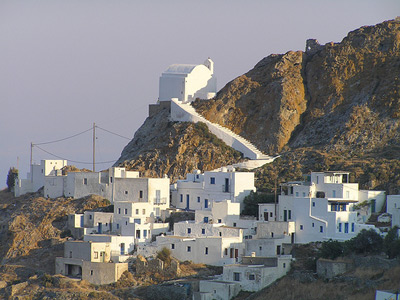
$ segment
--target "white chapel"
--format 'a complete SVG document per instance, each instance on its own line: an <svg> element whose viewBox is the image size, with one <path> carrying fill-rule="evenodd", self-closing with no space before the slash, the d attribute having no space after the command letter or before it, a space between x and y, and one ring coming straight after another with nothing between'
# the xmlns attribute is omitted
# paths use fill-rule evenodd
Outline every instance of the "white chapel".
<svg viewBox="0 0 400 300"><path fill-rule="evenodd" d="M202 64L197 65L187 64L176 64L170 65L166 71L162 73L159 83L159 101L168 101L175 98L183 102L193 102L196 98L205 99L212 99L216 94L216 78L214 75L214 62L209 58Z"/></svg>

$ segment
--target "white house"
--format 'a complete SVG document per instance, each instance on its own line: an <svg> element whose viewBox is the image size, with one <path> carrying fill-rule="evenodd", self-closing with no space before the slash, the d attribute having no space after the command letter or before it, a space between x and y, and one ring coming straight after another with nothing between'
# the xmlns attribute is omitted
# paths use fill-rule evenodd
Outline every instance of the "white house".
<svg viewBox="0 0 400 300"><path fill-rule="evenodd" d="M109 284L117 281L121 276L124 271L128 270L128 263L111 262L111 247L110 243L104 242L67 241L64 245L64 257L57 257L55 263L55 273L67 276L79 277L93 284Z"/></svg>
<svg viewBox="0 0 400 300"><path fill-rule="evenodd" d="M61 169L67 165L67 160L41 160L40 164L34 164L30 165L30 172L27 173L27 179L18 179L14 188L14 195L17 197L26 193L35 192L45 185L45 177L50 176L61 175Z"/></svg>
<svg viewBox="0 0 400 300"><path fill-rule="evenodd" d="M193 299L200 300L211 300L216 299L220 300L231 299L237 295L241 290L245 291L256 292L269 285L287 273L290 269L290 264L292 259L292 255L282 255L275 257L243 257L243 264L223 265L223 273L221 277L213 280L202 280L199 284L199 292L195 292Z"/></svg>
<svg viewBox="0 0 400 300"><path fill-rule="evenodd" d="M400 227L400 195L388 195L387 198L387 213L391 214L392 218L392 227L396 226Z"/></svg>
<svg viewBox="0 0 400 300"><path fill-rule="evenodd" d="M172 97L184 102L193 101L197 98L204 99L210 99L214 97L216 93L216 78L214 75L214 62L209 58L202 64L197 65L185 64L174 64L168 67L166 71L162 73L159 82L159 101L170 101Z"/></svg>
<svg viewBox="0 0 400 300"><path fill-rule="evenodd" d="M96 194L104 197L108 199L113 203L117 201L139 202L155 204L157 208L156 215L160 215L159 211L169 208L169 202L170 196L169 187L170 183L168 177L160 178L147 178L139 177L139 172L135 171L128 171L123 168L114 167L102 172L70 172L66 175L58 174L51 174L44 178L44 196L54 198L62 196L66 197L79 198L92 194Z"/></svg>
<svg viewBox="0 0 400 300"><path fill-rule="evenodd" d="M358 190L358 184L354 183L349 183L349 172L313 172L308 176L304 182L290 182L282 185L277 208L277 221L295 221L295 243L305 243L330 239L341 240L346 240L351 238L358 234L362 229L374 228L374 226L360 224L357 219L357 211L353 210L353 205L367 201L374 203L376 209L380 209L384 202L384 191L373 191L373 193ZM267 212L271 213L273 208L272 204L259 206L259 216L265 219L267 215L270 219L271 214L264 214Z"/></svg>
<svg viewBox="0 0 400 300"><path fill-rule="evenodd" d="M184 180L178 180L176 184L171 187L171 204L177 208L195 210L210 210L211 206L210 203L216 201L230 200L234 203L240 203L242 205L245 196L249 195L251 191L256 191L254 184L254 172L237 172L233 167L227 168L223 168L213 171L207 171L202 174L197 170L190 174L187 174L187 178Z"/></svg>

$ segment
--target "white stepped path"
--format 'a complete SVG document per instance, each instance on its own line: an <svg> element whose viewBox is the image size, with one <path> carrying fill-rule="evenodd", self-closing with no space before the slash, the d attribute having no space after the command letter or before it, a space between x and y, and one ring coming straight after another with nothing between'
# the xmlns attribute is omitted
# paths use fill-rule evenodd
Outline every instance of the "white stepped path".
<svg viewBox="0 0 400 300"><path fill-rule="evenodd" d="M252 143L228 129L218 124L213 123L206 119L195 111L195 109L188 103L183 103L177 99L171 99L171 120L174 121L198 122L202 122L206 124L209 130L228 145L237 150L243 153L244 157L248 157L250 160L232 166L236 167L250 169L256 168L273 161L276 157L272 157L264 154L253 145Z"/></svg>

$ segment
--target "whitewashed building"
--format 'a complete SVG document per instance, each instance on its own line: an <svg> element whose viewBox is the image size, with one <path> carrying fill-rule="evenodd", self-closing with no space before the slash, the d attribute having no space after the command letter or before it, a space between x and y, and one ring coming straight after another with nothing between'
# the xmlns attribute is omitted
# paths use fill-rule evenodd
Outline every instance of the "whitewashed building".
<svg viewBox="0 0 400 300"><path fill-rule="evenodd" d="M197 65L191 64L174 64L169 66L162 74L159 81L159 101L170 101L172 97L184 102L189 102L193 101L197 98L204 99L210 99L214 97L216 93L216 78L214 75L214 62L209 58L202 64Z"/></svg>
<svg viewBox="0 0 400 300"><path fill-rule="evenodd" d="M386 212L390 214L391 214L391 225L392 227L396 226L400 227L400 195L388 195L387 198L387 207Z"/></svg>
<svg viewBox="0 0 400 300"><path fill-rule="evenodd" d="M302 182L289 182L281 186L281 193L277 207L277 221L291 221L295 222L295 243L306 243L330 239L341 240L347 240L355 236L363 229L367 229L374 228L374 226L362 224L358 222L357 213L354 209L354 205L366 201L374 204L374 210L382 209L385 199L385 195L383 191L360 191L357 183L349 183L349 172L338 172L328 171L326 172L313 172ZM273 204L259 205L259 216L264 219L268 214L268 218L274 217L272 213L275 209Z"/></svg>
<svg viewBox="0 0 400 300"><path fill-rule="evenodd" d="M49 176L61 175L61 169L67 165L67 160L41 160L40 164L34 164L30 165L30 172L27 173L27 179L17 179L14 189L14 195L17 197L26 193L36 192L45 185L45 178Z"/></svg>
<svg viewBox="0 0 400 300"><path fill-rule="evenodd" d="M282 255L274 257L259 257L249 256L243 257L243 263L223 266L223 275L213 280L202 280L199 284L199 292L195 292L192 299L199 300L220 300L231 299L237 295L241 290L245 291L254 292L261 290L286 274L290 269L290 264L292 259L292 255Z"/></svg>
<svg viewBox="0 0 400 300"><path fill-rule="evenodd" d="M187 174L187 178L184 180L178 180L177 183L171 186L171 204L177 208L192 210L211 210L211 202L227 200L231 200L232 203L240 203L242 210L242 204L245 197L250 194L251 191L256 191L254 184L254 172L238 172L232 167L228 168L224 168L214 171L207 171L202 174L197 170L190 174Z"/></svg>
<svg viewBox="0 0 400 300"><path fill-rule="evenodd" d="M69 276L78 277L93 284L109 284L117 281L124 272L128 270L128 263L111 262L111 244L107 242L70 241L67 241L64 245L64 257L57 257L55 261L55 273Z"/></svg>

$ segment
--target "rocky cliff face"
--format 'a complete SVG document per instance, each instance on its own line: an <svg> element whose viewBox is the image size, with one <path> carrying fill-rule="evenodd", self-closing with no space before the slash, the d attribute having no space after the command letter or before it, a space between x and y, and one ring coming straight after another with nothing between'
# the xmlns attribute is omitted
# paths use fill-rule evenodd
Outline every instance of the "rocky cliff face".
<svg viewBox="0 0 400 300"><path fill-rule="evenodd" d="M399 144L400 90L400 22L390 21L373 26L364 27L349 33L340 44L329 43L323 46L314 45L306 52L289 52L283 55L271 55L260 61L252 70L229 83L219 92L215 100L197 101L194 105L199 112L212 121L228 127L249 139L264 151L269 153L280 152L285 146L292 148L313 146L327 150L365 152L391 144Z"/></svg>
<svg viewBox="0 0 400 300"><path fill-rule="evenodd" d="M271 55L261 60L252 70L228 83L213 100L196 100L193 104L197 111L211 121L226 127L248 139L262 151L269 154L302 153L302 157L307 157L307 153L317 152L350 160L355 157L360 158L367 155L366 164L377 157L389 159L387 165L400 158L400 127L400 22L388 21L374 26L363 27L351 32L339 43L329 43L321 46L314 40L308 40L306 51L288 52L282 55ZM193 168L204 170L215 168L223 164L237 160L236 156L218 146L209 144L203 136L199 136L193 124L175 124L167 121L168 113L164 111L147 120L124 150L118 164L145 171L150 175L160 175L167 174L177 178ZM329 168L327 164L312 164L300 165L300 169L304 172Z"/></svg>
<svg viewBox="0 0 400 300"><path fill-rule="evenodd" d="M221 166L230 164L241 161L241 154L226 145L209 132L206 124L199 124L170 122L168 109L163 109L157 114L147 118L144 123L136 133L132 141L123 150L120 158L115 165L120 165L126 167L127 169L140 171L143 176L154 177L160 177L167 175L173 180L184 178L186 174L198 169L203 171L215 169Z"/></svg>

